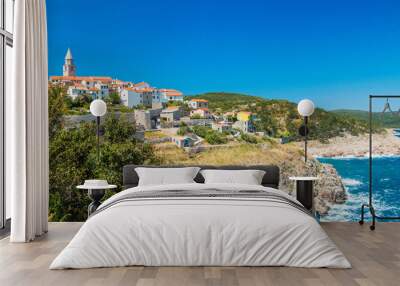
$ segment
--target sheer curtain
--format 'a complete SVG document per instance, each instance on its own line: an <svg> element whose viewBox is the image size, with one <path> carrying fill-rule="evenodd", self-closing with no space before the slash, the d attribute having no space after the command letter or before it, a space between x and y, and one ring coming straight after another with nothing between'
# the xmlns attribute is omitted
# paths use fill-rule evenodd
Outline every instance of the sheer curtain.
<svg viewBox="0 0 400 286"><path fill-rule="evenodd" d="M47 231L48 225L48 111L48 74L46 6L45 0L17 0L15 4L14 60L13 83L13 95L6 99L7 110L6 115L6 185L11 191L11 233L10 242L28 242Z"/></svg>

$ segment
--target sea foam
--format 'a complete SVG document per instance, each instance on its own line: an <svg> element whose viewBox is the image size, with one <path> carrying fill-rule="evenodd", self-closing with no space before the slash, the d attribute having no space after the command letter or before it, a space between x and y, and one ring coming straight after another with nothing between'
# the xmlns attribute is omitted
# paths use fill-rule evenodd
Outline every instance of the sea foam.
<svg viewBox="0 0 400 286"><path fill-rule="evenodd" d="M346 178L342 179L342 181L345 186L359 186L363 184L364 183L360 181L355 179L350 178Z"/></svg>

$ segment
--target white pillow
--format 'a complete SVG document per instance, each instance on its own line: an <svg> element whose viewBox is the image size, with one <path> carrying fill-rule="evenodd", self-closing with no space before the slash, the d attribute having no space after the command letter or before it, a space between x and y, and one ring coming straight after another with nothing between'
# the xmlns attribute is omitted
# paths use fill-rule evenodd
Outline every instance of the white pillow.
<svg viewBox="0 0 400 286"><path fill-rule="evenodd" d="M134 169L138 175L139 179L138 185L141 186L155 185L176 184L195 183L194 179L199 172L200 168L196 167L172 168L154 168L138 167Z"/></svg>
<svg viewBox="0 0 400 286"><path fill-rule="evenodd" d="M205 180L205 184L215 183L238 184L257 185L261 185L264 176L266 172L261 170L223 170L205 169L200 172Z"/></svg>

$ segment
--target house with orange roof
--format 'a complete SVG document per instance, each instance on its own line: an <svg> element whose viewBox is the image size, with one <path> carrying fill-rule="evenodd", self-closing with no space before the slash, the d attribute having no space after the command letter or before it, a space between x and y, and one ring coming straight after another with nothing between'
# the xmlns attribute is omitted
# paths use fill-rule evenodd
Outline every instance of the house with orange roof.
<svg viewBox="0 0 400 286"><path fill-rule="evenodd" d="M212 122L212 129L219 132L228 132L232 130L232 122L222 121L218 122Z"/></svg>
<svg viewBox="0 0 400 286"><path fill-rule="evenodd" d="M208 108L197 108L199 109L191 110L190 115L191 117L198 116L202 118L209 119L213 116L212 115L209 110Z"/></svg>
<svg viewBox="0 0 400 286"><path fill-rule="evenodd" d="M193 109L206 108L208 108L208 100L195 98L193 99L191 99L188 103L189 107Z"/></svg>
<svg viewBox="0 0 400 286"><path fill-rule="evenodd" d="M143 81L141 82L135 84L134 83L132 87L137 89L141 89L150 88L150 85L146 82Z"/></svg>
<svg viewBox="0 0 400 286"><path fill-rule="evenodd" d="M113 79L112 84L111 82L110 92L117 92L119 95L123 89L126 88L130 88L134 86L134 84L132 82L119 80L117 79Z"/></svg>
<svg viewBox="0 0 400 286"><path fill-rule="evenodd" d="M134 88L135 92L140 94L141 102L141 104L147 107L151 107L152 105L152 101L154 90L154 89L149 87L147 88L141 88L143 89Z"/></svg>
<svg viewBox="0 0 400 286"><path fill-rule="evenodd" d="M175 121L181 120L180 119L182 115L182 111L181 107L177 106L171 106L162 110L160 117L161 115L161 117L165 122L172 123Z"/></svg>
<svg viewBox="0 0 400 286"><path fill-rule="evenodd" d="M106 84L110 84L112 83L112 79L111 77L107 77L87 76L51 76L50 78L50 82L55 83L61 83L66 85L70 84L81 83L85 84L85 85L90 83L95 84L93 83L100 82Z"/></svg>
<svg viewBox="0 0 400 286"><path fill-rule="evenodd" d="M87 87L81 84L75 84L69 86L67 91L67 95L74 99L79 96L82 95L86 94L90 95L93 99L100 98L102 98L101 92L100 89L99 89L95 87Z"/></svg>
<svg viewBox="0 0 400 286"><path fill-rule="evenodd" d="M183 102L183 93L177 90L173 89L159 89L158 91L160 95L160 98L161 102L166 103L170 101L176 101Z"/></svg>

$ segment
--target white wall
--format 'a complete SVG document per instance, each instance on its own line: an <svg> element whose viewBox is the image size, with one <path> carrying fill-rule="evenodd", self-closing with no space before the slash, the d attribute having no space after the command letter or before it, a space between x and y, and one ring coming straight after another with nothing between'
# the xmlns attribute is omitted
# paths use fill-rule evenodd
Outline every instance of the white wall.
<svg viewBox="0 0 400 286"><path fill-rule="evenodd" d="M122 104L126 106L131 108L140 104L142 104L142 101L140 97L140 94L133 91L124 89L124 90L121 91L120 95Z"/></svg>
<svg viewBox="0 0 400 286"><path fill-rule="evenodd" d="M109 89L107 85L100 83L98 83L94 86L99 89L98 96L99 98L103 98L108 96L109 94Z"/></svg>
<svg viewBox="0 0 400 286"><path fill-rule="evenodd" d="M160 92L156 91L154 91L152 95L152 102L155 103L160 103L161 101L161 96L162 96Z"/></svg>

